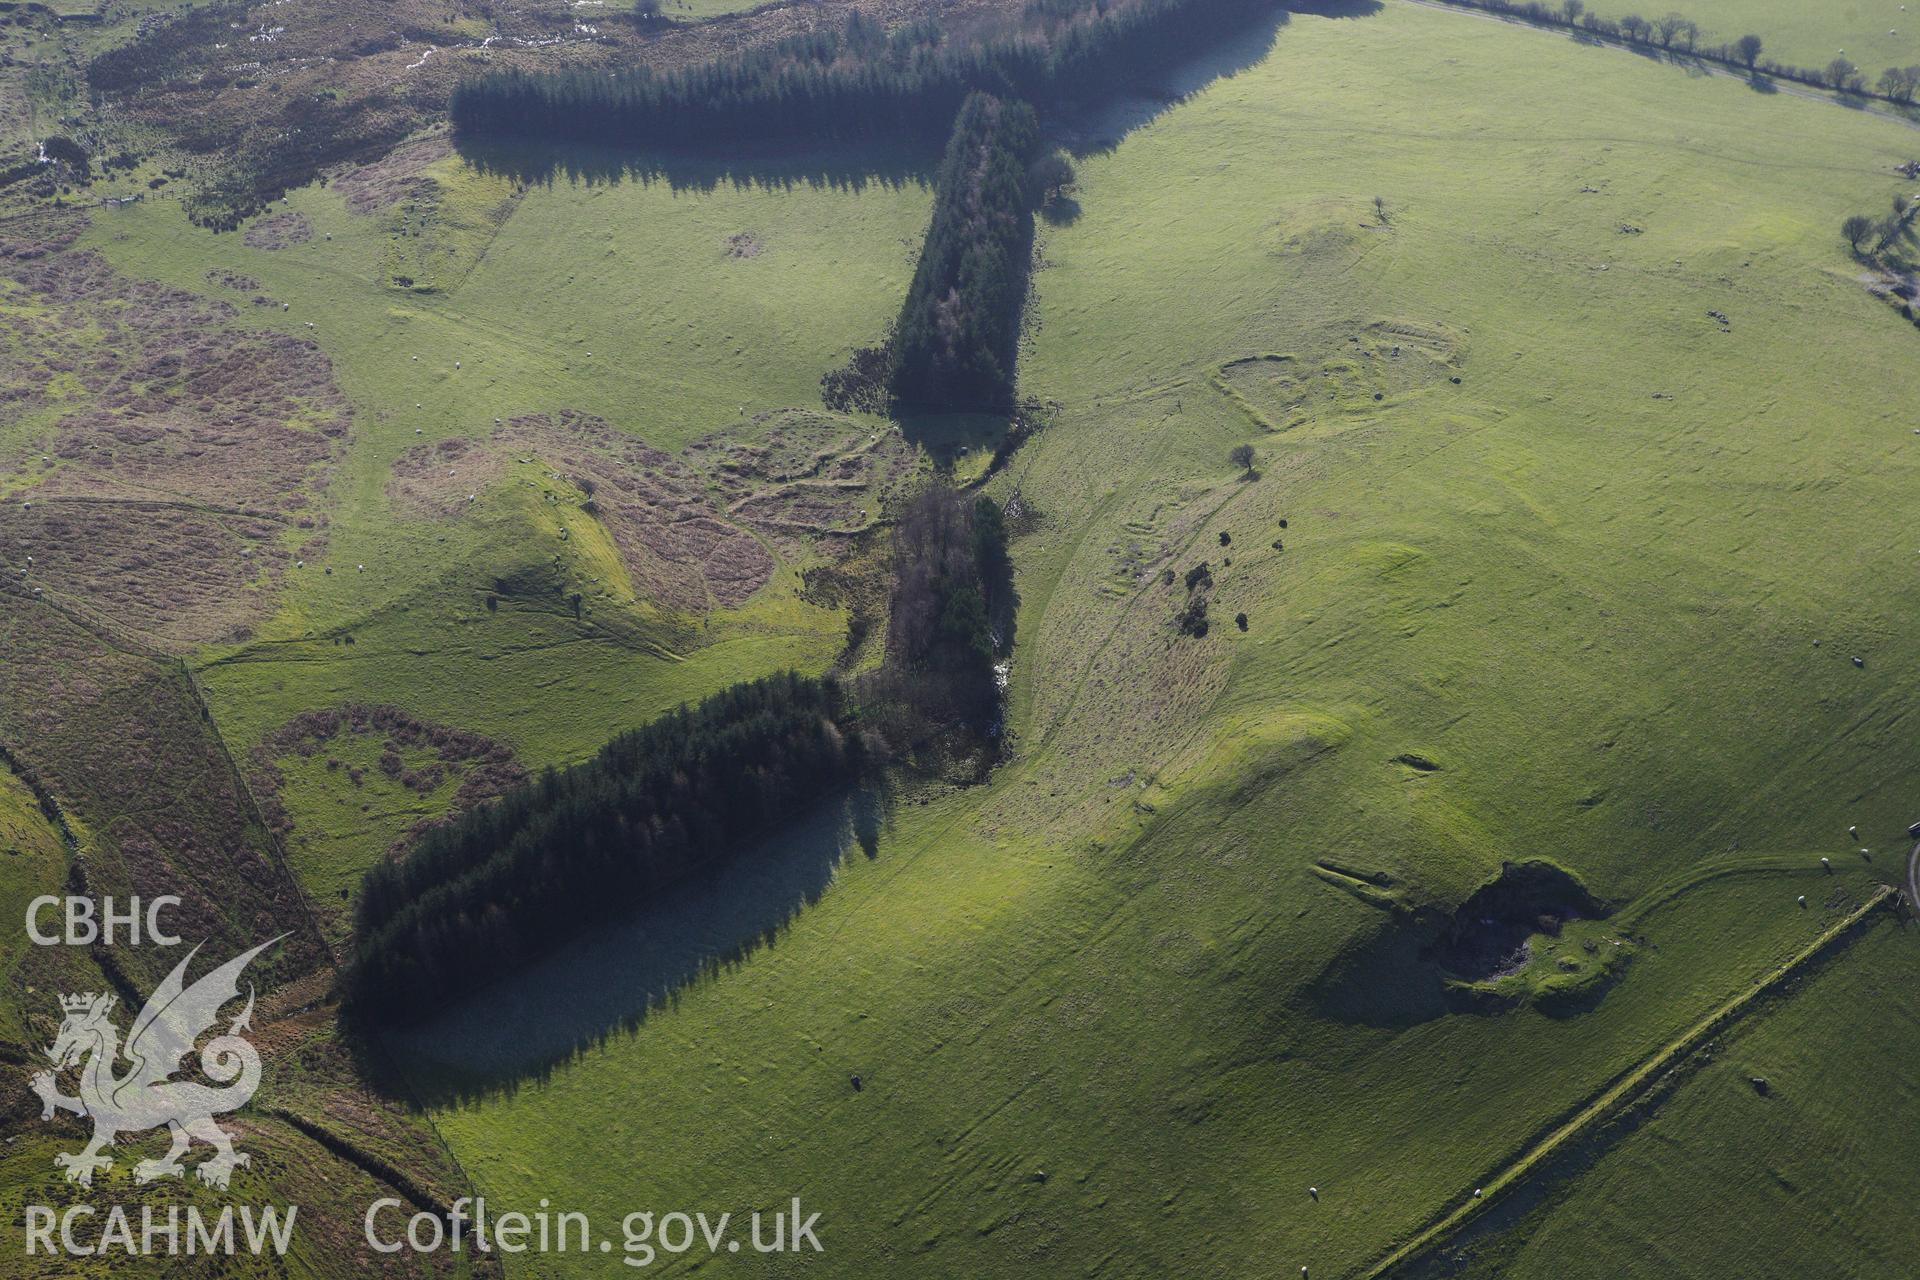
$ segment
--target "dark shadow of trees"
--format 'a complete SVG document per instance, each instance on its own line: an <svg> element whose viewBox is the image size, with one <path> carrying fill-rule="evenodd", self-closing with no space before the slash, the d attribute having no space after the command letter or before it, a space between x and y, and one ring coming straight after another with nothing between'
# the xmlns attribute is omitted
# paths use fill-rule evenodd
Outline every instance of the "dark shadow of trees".
<svg viewBox="0 0 1920 1280"><path fill-rule="evenodd" d="M776 945L798 914L824 896L840 866L855 854L875 859L895 801L886 783L874 783L824 804L745 849L710 881L678 888L620 922L593 929L519 973L459 1002L426 1022L380 1036L380 1046L396 1063L374 1077L410 1086L403 1091L427 1107L510 1094L529 1081L540 1081L597 1046L636 1032L655 1008L674 1005L689 987L735 968L755 952Z"/></svg>
<svg viewBox="0 0 1920 1280"><path fill-rule="evenodd" d="M1381 10L1380 0L1330 0L1325 4L1300 3L1274 9L1235 34L1211 45L1204 53L1172 63L1155 76L1116 87L1110 94L1056 108L1046 114L1044 123L1076 159L1112 152L1128 135L1185 102L1216 81L1232 77L1259 64L1267 57L1294 11L1332 17L1356 17Z"/></svg>
<svg viewBox="0 0 1920 1280"><path fill-rule="evenodd" d="M941 156L941 140L890 139L865 143L790 142L674 149L651 146L623 147L541 141L496 141L455 136L456 150L479 170L529 186L549 187L563 182L589 186L624 182L663 182L676 192L706 193L721 188L783 190L804 187L858 192L870 186L892 189L929 183ZM1234 34L1213 43L1204 53L1175 61L1154 76L1115 86L1109 94L1049 106L1041 115L1048 134L1062 138L1077 157L1111 150L1123 137L1214 83L1254 67L1267 56L1292 13L1335 19L1361 18L1382 11L1383 0L1299 0L1276 7ZM1068 199L1060 212L1069 222L1078 216L1078 205Z"/></svg>

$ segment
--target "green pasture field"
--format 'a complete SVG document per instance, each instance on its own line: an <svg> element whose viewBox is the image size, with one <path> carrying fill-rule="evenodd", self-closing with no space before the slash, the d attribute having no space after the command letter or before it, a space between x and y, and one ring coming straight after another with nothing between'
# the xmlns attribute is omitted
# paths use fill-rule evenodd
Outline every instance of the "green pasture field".
<svg viewBox="0 0 1920 1280"><path fill-rule="evenodd" d="M1904 717L1920 695L1912 493L1920 471L1920 427L1900 380L1920 335L1867 292L1837 232L1845 214L1887 205L1916 142L1900 123L1461 13L1393 3L1296 14L1094 116L1057 123L1080 179L1040 234L1021 390L1049 405L1041 428L987 488L1020 504L1008 760L983 787L883 794L878 841L832 803L746 857L678 933L644 920L579 941L490 1004L482 997L394 1047L463 1170L495 1210L580 1209L610 1234L628 1212L818 1210L825 1259L659 1257L662 1273L1004 1276L1355 1275L1488 1181L1538 1137L1901 874L1919 752ZM817 404L820 375L883 334L905 290L929 206L922 156L846 154L621 173L609 156L564 152L544 172L444 155L394 204L354 213L336 183L301 190L235 234L190 228L170 201L96 211L85 242L121 272L227 298L247 323L314 339L354 408L353 435L318 508L325 530L248 638L191 653L188 666L243 774L256 747L299 714L365 702L500 740L528 770L576 760L677 702L779 667L823 670L841 646L845 617L801 598L802 553L743 605L675 614L640 596L565 479L514 458L446 514L409 512L389 492L403 454L528 414L593 413L670 454L716 432L758 440L776 409ZM1913 1251L1905 1118L1916 1108L1910 929L1879 921L1806 982L1752 1012L1635 1130L1556 1179L1528 1229L1466 1242L1515 1273L1720 1277L1730 1256L1787 1274L1876 1275ZM446 811L454 787L353 786L321 758L282 760L288 860L338 940L357 876L414 822ZM1467 990L1422 950L1467 897L1522 860L1564 867L1605 905ZM22 790L0 786L0 835L57 860ZM973 478L990 431L971 421L923 430ZM516 1257L515 1278L606 1274L604 1254ZM487 1072L504 1021L559 1055ZM305 1177L311 1142L270 1125L275 1177ZM1211 627L1199 638L1175 626L1203 562ZM0 908L43 878L0 866ZM355 769L374 767L372 741L329 747ZM50 1141L7 1156L44 1170ZM263 248L270 219L303 231Z"/></svg>
<svg viewBox="0 0 1920 1280"><path fill-rule="evenodd" d="M23 921L32 898L61 891L67 860L59 832L45 817L27 784L4 765L0 763L0 917L15 922ZM23 1011L29 999L21 966L26 957L24 947L10 947L0 961L0 979L4 979L4 993L0 995L0 1038L19 1043L24 1037ZM47 927L54 927L50 914Z"/></svg>
<svg viewBox="0 0 1920 1280"><path fill-rule="evenodd" d="M1863 289L1836 231L1846 212L1884 204L1913 142L1898 124L1459 14L1394 4L1364 16L1297 16L1219 59L1232 73L1173 105L1161 93L1077 125L1075 211L1043 232L1022 390L1060 407L992 488L1021 496L1031 530L1014 548L1022 603L1012 673L1012 758L982 790L898 797L874 858L845 858L830 889L765 947L694 982L667 1006L572 1028L602 1042L552 1070L472 1088L435 1117L480 1188L503 1204L565 1203L609 1222L634 1209L770 1210L797 1194L816 1211L834 1275L1353 1275L1477 1187L1548 1128L1898 875L1919 799L1905 712L1920 690L1910 495L1920 435L1889 370L1906 367L1920 338ZM1631 954L1569 1003L1465 1006L1419 949L1429 920L1524 858L1565 866L1615 910L1535 943L1536 962L1621 943ZM1753 1246L1839 1274L1867 1274L1882 1240L1818 1228L1844 1210L1906 1232L1900 1186L1804 1182L1827 1210L1748 1219ZM1836 1034L1911 1107L1912 1027L1862 1011ZM1209 635L1179 635L1186 571L1205 560L1213 579ZM1632 1233L1582 1237L1596 1273L1630 1274ZM701 1253L657 1266L731 1274L782 1267ZM554 1255L523 1262L526 1276L592 1275L596 1262ZM1834 962L1836 975L1874 964L1885 929ZM1226 462L1238 443L1256 447L1256 480ZM1719 1276L1704 1249L1669 1274Z"/></svg>
<svg viewBox="0 0 1920 1280"><path fill-rule="evenodd" d="M1759 58L1809 70L1823 70L1837 57L1846 57L1862 71L1870 88L1886 68L1920 65L1920 8L1909 11L1900 0L1833 0L1821 3L1802 3L1797 0L1689 0L1671 5L1636 6L1616 0L1601 0L1584 5L1587 11L1616 21L1635 14L1654 21L1673 13L1692 20L1700 26L1700 47L1730 45L1746 34L1758 35L1764 44Z"/></svg>
<svg viewBox="0 0 1920 1280"><path fill-rule="evenodd" d="M742 12L758 7L752 0L662 0L661 13L669 19L680 22L696 22Z"/></svg>

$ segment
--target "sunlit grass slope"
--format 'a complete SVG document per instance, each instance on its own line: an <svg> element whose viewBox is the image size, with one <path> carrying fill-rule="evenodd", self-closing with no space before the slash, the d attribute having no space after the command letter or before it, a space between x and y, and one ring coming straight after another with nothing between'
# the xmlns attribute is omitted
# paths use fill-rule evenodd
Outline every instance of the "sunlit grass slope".
<svg viewBox="0 0 1920 1280"><path fill-rule="evenodd" d="M1544 1128L1807 942L1895 869L1915 798L1915 540L1906 511L1920 448L1896 382L1917 338L1860 288L1833 231L1850 208L1884 203L1911 135L1886 122L1451 13L1395 5L1361 18L1293 17L1268 58L1186 101L1084 126L1077 220L1044 233L1024 388L1061 408L1003 479L1039 517L1016 550L1023 603L1013 668L1015 757L984 790L898 805L892 829L773 944L562 1069L437 1116L471 1174L499 1202L570 1204L610 1219L634 1208L769 1209L797 1193L819 1211L834 1275L1350 1275L1475 1187ZM1632 948L1613 985L1574 1005L1465 1013L1419 954L1422 926L1517 859L1552 859L1621 911L1590 940ZM1869 1246L1807 1230L1808 1214L1772 1223L1772 1249L1841 1272ZM1212 632L1195 641L1173 627L1196 563L1212 566ZM1915 1049L1910 1026L1849 1023L1856 1053L1885 1065ZM1896 1215L1904 1206L1849 1181L1839 1212ZM593 1264L548 1256L526 1275L590 1274ZM1226 451L1254 443L1260 479L1241 480Z"/></svg>

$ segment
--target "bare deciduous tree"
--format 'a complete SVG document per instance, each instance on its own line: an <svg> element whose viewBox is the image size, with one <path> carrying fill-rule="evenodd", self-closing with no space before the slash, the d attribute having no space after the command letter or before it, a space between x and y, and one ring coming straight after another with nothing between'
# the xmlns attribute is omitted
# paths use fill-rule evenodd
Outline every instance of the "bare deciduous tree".
<svg viewBox="0 0 1920 1280"><path fill-rule="evenodd" d="M1874 230L1874 220L1863 214L1854 214L1845 219L1842 225L1842 234L1852 249L1858 252L1861 244Z"/></svg>

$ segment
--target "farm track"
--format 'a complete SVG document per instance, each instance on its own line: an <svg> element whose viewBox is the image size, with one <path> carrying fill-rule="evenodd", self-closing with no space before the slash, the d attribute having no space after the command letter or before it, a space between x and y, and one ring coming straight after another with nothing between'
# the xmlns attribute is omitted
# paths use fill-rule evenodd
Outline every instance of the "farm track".
<svg viewBox="0 0 1920 1280"><path fill-rule="evenodd" d="M76 494L57 494L52 496L34 498L45 506L67 505L110 506L137 509L158 509L179 510L217 516L228 516L272 522L289 526L294 522L282 514L223 506L184 498L140 497L122 497Z"/></svg>
<svg viewBox="0 0 1920 1280"><path fill-rule="evenodd" d="M1384 1280L1430 1253L1520 1183L1551 1157L1570 1148L1574 1141L1598 1124L1612 1119L1646 1100L1669 1070L1681 1064L1710 1038L1726 1030L1765 996L1778 991L1809 964L1826 956L1835 947L1851 941L1873 914L1898 898L1897 890L1880 884L1864 903L1826 930L1808 946L1705 1017L1638 1066L1619 1077L1584 1106L1481 1185L1474 1197L1441 1215L1404 1244L1359 1274L1361 1280Z"/></svg>

